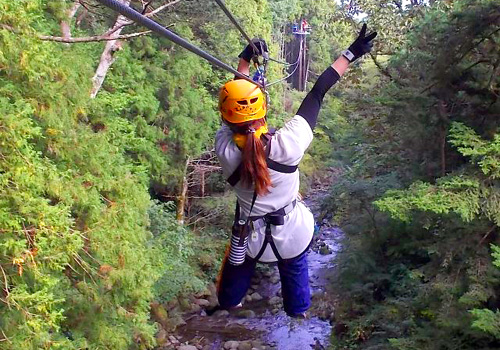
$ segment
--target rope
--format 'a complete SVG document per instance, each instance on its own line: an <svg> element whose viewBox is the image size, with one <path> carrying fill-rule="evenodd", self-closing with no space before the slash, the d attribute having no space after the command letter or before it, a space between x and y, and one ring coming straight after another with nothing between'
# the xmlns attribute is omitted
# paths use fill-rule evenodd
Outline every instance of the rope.
<svg viewBox="0 0 500 350"><path fill-rule="evenodd" d="M262 85L254 81L249 77L239 72L235 69L190 43L162 26L156 22L144 16L130 7L118 2L115 0L96 0L101 4L109 8L155 32L203 58L215 66L228 71L238 77L246 80L262 88Z"/></svg>

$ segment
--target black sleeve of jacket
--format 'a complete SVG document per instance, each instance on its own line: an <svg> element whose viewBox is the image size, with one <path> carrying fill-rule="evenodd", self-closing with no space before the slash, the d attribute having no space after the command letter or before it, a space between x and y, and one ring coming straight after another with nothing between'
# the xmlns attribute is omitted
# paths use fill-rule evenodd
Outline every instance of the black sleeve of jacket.
<svg viewBox="0 0 500 350"><path fill-rule="evenodd" d="M310 92L306 96L303 101L296 114L302 116L309 124L312 130L315 127L317 120L318 115L324 96L329 89L340 79L340 75L330 66L320 75Z"/></svg>

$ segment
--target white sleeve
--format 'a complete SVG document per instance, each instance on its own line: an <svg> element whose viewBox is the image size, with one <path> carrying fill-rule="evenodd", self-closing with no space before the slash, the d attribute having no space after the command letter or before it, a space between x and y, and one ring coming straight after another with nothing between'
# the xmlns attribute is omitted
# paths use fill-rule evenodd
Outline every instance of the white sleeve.
<svg viewBox="0 0 500 350"><path fill-rule="evenodd" d="M217 132L215 138L215 151L221 165L224 176L227 178L233 173L241 161L241 152L236 145L232 140L233 134L231 130L228 126L224 124Z"/></svg>
<svg viewBox="0 0 500 350"><path fill-rule="evenodd" d="M313 133L307 121L303 117L296 115L290 120L284 126L276 132L272 139L270 158L279 163L286 165L298 165L303 156L313 139Z"/></svg>

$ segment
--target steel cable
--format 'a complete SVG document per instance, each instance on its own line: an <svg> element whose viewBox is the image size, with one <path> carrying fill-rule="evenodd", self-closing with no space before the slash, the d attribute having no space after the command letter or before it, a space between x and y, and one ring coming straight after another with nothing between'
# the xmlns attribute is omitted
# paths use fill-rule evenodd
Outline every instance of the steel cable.
<svg viewBox="0 0 500 350"><path fill-rule="evenodd" d="M144 16L132 8L121 3L115 0L96 0L101 4L113 10L160 35L163 36L177 44L205 59L213 65L222 69L224 69L238 77L246 80L262 88L262 85L254 81L249 77L237 71L237 70L221 61L215 57L198 48L179 36L165 28L156 22Z"/></svg>
<svg viewBox="0 0 500 350"><path fill-rule="evenodd" d="M297 64L291 73L284 77L271 83L267 84L267 87L271 86L287 79L293 75L295 73L299 66L297 63L298 63L302 54L303 50L302 45L301 47L298 54L296 62L290 65L291 66L295 64Z"/></svg>

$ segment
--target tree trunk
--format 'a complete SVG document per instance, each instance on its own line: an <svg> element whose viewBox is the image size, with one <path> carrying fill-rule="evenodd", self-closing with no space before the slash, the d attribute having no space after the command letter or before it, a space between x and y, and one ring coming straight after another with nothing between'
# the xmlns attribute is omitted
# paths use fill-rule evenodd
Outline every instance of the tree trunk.
<svg viewBox="0 0 500 350"><path fill-rule="evenodd" d="M201 188L200 189L200 196L203 197L205 196L205 172L206 171L202 170L200 176L200 184Z"/></svg>
<svg viewBox="0 0 500 350"><path fill-rule="evenodd" d="M181 188L181 192L178 197L177 208L177 213L176 218L179 225L183 225L184 224L185 214L185 209L187 202L188 180L187 175L187 171L190 160L189 156L185 163L184 174Z"/></svg>
<svg viewBox="0 0 500 350"><path fill-rule="evenodd" d="M446 147L447 128L446 124L442 126L441 135L440 153L441 161L441 177L444 177L446 174L446 151L445 153Z"/></svg>
<svg viewBox="0 0 500 350"><path fill-rule="evenodd" d="M103 82L110 67L116 59L115 56L116 52L121 49L122 42L119 40L109 40L106 44L102 54L100 60L98 67L94 76L92 79L93 84L92 89L90 95L91 98L95 98L102 85ZM110 35L111 38L115 38L119 36L125 23L129 20L123 15L119 15L116 20L113 28L120 27ZM131 0L117 0L128 7Z"/></svg>
<svg viewBox="0 0 500 350"><path fill-rule="evenodd" d="M446 139L448 130L448 126L450 123L447 106L444 100L440 100L438 108L439 108L439 114L441 123L440 142L440 147L441 169L441 176L445 176L446 172Z"/></svg>
<svg viewBox="0 0 500 350"><path fill-rule="evenodd" d="M67 12L67 18L65 21L61 21L60 25L61 29L62 37L67 38L71 38L71 22L76 13L81 5L79 1L75 1L73 5Z"/></svg>

